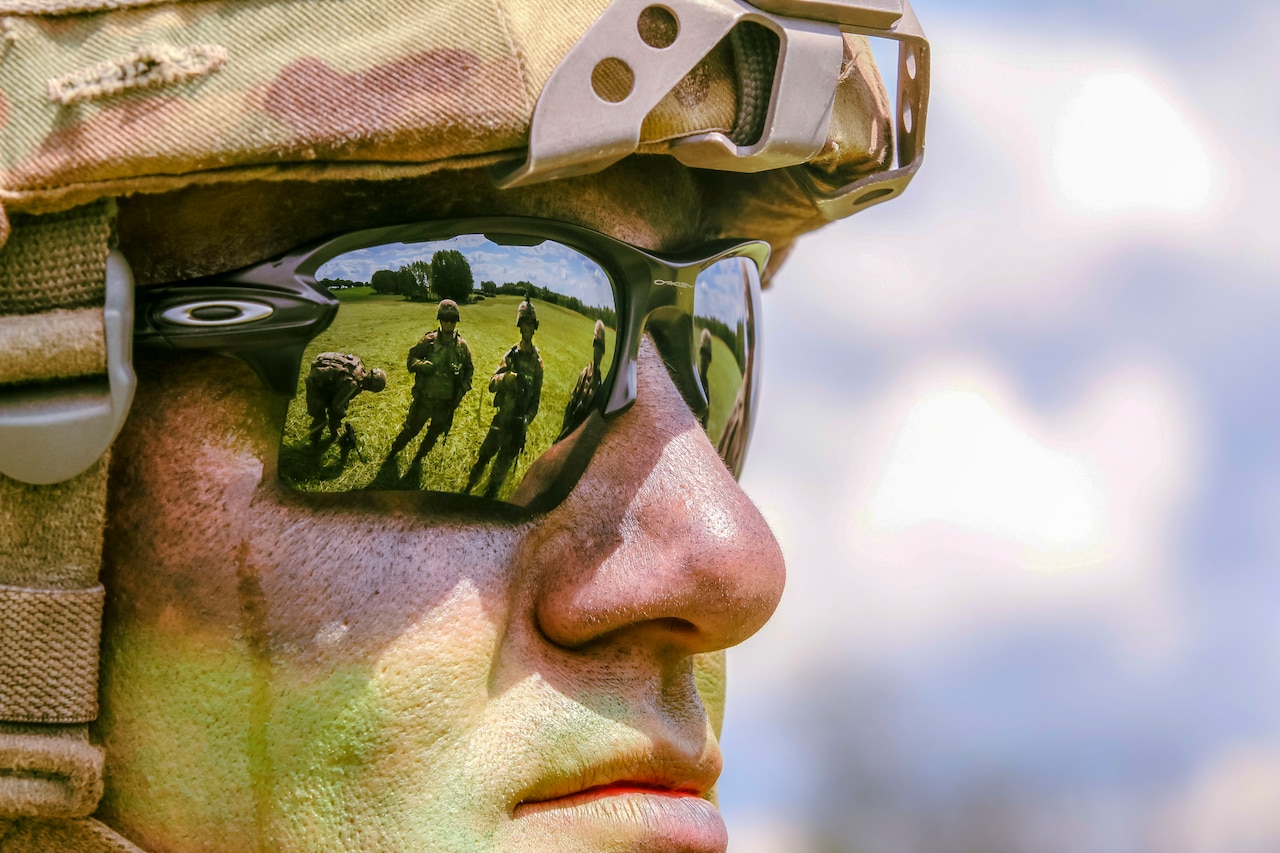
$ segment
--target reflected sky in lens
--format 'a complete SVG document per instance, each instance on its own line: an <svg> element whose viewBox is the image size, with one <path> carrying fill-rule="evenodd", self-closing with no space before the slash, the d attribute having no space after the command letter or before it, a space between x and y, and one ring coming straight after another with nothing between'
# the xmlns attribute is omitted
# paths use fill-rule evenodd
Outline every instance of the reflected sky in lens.
<svg viewBox="0 0 1280 853"><path fill-rule="evenodd" d="M317 280L332 278L367 283L377 270L398 268L421 260L429 261L435 251L452 249L462 251L468 259L477 289L482 281L491 280L500 285L510 282L528 281L537 286L580 299L584 304L599 307L612 307L612 288L600 267L577 251L550 241L534 246L505 246L496 244L482 235L463 235L452 239L410 244L398 243L382 245L347 253L324 264L316 273Z"/></svg>
<svg viewBox="0 0 1280 853"><path fill-rule="evenodd" d="M731 328L735 328L739 322L745 322L746 315L743 264L751 262L740 258L733 258L718 262L700 273L697 279L696 302L695 312L698 317L708 317L720 320Z"/></svg>

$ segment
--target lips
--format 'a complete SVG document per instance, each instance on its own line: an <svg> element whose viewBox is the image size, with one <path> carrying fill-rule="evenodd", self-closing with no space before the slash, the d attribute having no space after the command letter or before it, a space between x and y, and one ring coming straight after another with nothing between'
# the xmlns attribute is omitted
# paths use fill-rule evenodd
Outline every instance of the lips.
<svg viewBox="0 0 1280 853"><path fill-rule="evenodd" d="M516 809L517 816L555 808L570 808L607 797L634 794L677 798L682 797L703 798L706 792L690 788L681 788L675 789L656 784L636 781L624 780L622 781L591 787L566 795L538 801L527 800L519 804Z"/></svg>
<svg viewBox="0 0 1280 853"><path fill-rule="evenodd" d="M690 755L670 746L662 745L636 753L611 756L576 773L559 775L542 781L524 794L514 809L515 816L558 807L570 807L612 796L635 795L688 798L704 798L714 785L721 769L721 756L713 741L710 748L696 755Z"/></svg>
<svg viewBox="0 0 1280 853"><path fill-rule="evenodd" d="M522 827L534 837L571 839L575 843L562 849L630 850L687 853L721 853L727 844L727 833L718 809L707 797L721 770L720 753L712 740L700 754L692 755L665 745L630 754L614 756L580 771L545 779L525 794L513 808L514 829Z"/></svg>

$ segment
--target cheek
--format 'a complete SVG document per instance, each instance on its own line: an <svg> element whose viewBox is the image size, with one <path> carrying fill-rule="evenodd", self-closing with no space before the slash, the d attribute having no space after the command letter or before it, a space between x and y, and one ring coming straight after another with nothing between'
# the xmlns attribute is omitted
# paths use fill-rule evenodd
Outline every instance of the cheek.
<svg viewBox="0 0 1280 853"><path fill-rule="evenodd" d="M706 710L709 720L717 738L721 736L725 707L727 682L726 675L726 653L722 650L717 652L697 655L693 659L694 676L697 689Z"/></svg>
<svg viewBox="0 0 1280 853"><path fill-rule="evenodd" d="M144 375L138 404L113 459L112 520L107 545L110 606L105 629L102 734L113 776L105 812L128 817L139 837L164 850L175 837L222 837L232 849L266 819L288 848L337 850L356 826L363 839L349 850L382 848L377 834L390 815L423 814L422 830L450 825L448 815L423 812L439 779L457 779L457 789L473 788L462 756L489 700L488 678L511 613L510 557L521 530L496 524L434 523L408 502L353 509L305 505L275 485L272 459L278 443L276 404L238 364L211 359Z"/></svg>

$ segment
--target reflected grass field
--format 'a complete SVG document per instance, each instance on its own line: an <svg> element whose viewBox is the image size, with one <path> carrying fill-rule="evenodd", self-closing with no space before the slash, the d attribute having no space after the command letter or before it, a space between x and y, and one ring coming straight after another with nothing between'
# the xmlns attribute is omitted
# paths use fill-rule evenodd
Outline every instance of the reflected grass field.
<svg viewBox="0 0 1280 853"><path fill-rule="evenodd" d="M708 370L710 416L707 422L707 434L717 438L721 436L726 422L733 409L742 381L742 374L731 350L720 338L712 336L712 358Z"/></svg>
<svg viewBox="0 0 1280 853"><path fill-rule="evenodd" d="M495 412L487 383L509 348L520 340L515 317L522 297L499 295L474 305L462 305L458 331L469 345L475 370L472 390L462 399L447 438L442 438L418 467L411 462L426 428L389 465L383 463L409 409L414 378L405 367L407 353L427 332L436 328L437 304L408 302L398 295L378 295L369 288L354 288L337 293L341 306L333 325L308 346L296 396L289 407L280 462L281 475L295 488L315 492L336 492L363 489L423 489L461 492ZM550 447L561 428L564 410L581 369L591 361L594 319L561 307L535 301L540 327L533 339L543 361L544 375L540 409L528 429L524 450L498 496L505 499L513 493L529 464ZM382 368L388 375L387 387L380 393L361 392L350 404L347 418L359 436L359 451L344 455L335 443L317 453L308 446L309 416L306 412L304 379L315 356L328 350L358 354L367 369ZM614 349L614 330L606 329L605 368L611 363Z"/></svg>

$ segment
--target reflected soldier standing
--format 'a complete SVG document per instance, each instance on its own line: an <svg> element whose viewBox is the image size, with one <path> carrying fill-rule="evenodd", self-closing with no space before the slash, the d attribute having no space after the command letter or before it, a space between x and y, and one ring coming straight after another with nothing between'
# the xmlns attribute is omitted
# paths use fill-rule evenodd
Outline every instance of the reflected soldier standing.
<svg viewBox="0 0 1280 853"><path fill-rule="evenodd" d="M495 497L507 477L515 459L524 448L528 425L535 417L539 408L543 378L543 365L537 349L531 341L539 325L533 304L526 299L518 308L517 324L522 339L507 352L489 384L489 390L495 394L494 405L498 409L479 451L479 456L469 475L466 491L471 493L478 484L490 459L496 456L484 493L485 497Z"/></svg>
<svg viewBox="0 0 1280 853"><path fill-rule="evenodd" d="M471 388L474 369L468 345L455 328L461 317L458 306L453 300L445 299L440 302L437 314L438 328L428 333L410 349L406 362L407 369L414 375L413 399L401 430L391 445L389 457L394 457L430 422L427 432L414 456L415 460L421 459L430 451L440 436L446 434L452 425L454 413L462 399Z"/></svg>
<svg viewBox="0 0 1280 853"><path fill-rule="evenodd" d="M711 392L708 382L709 369L712 358L712 336L709 328L703 328L700 336L699 355L699 373L701 384L708 401L707 409L701 419L702 427L706 427L711 415Z"/></svg>
<svg viewBox="0 0 1280 853"><path fill-rule="evenodd" d="M566 407L561 431L556 440L560 441L572 432L588 415L602 381L601 363L605 349L605 326L601 320L596 320L593 336L593 362L584 367L578 378Z"/></svg>
<svg viewBox="0 0 1280 853"><path fill-rule="evenodd" d="M357 355L338 352L326 352L318 355L312 362L305 381L306 407L311 419L309 438L312 449L319 449L324 429L327 423L331 434L330 441L341 438L344 448L350 449L356 443L354 429L349 422L343 427L349 403L362 391L380 392L386 387L386 373L380 369L367 370Z"/></svg>

